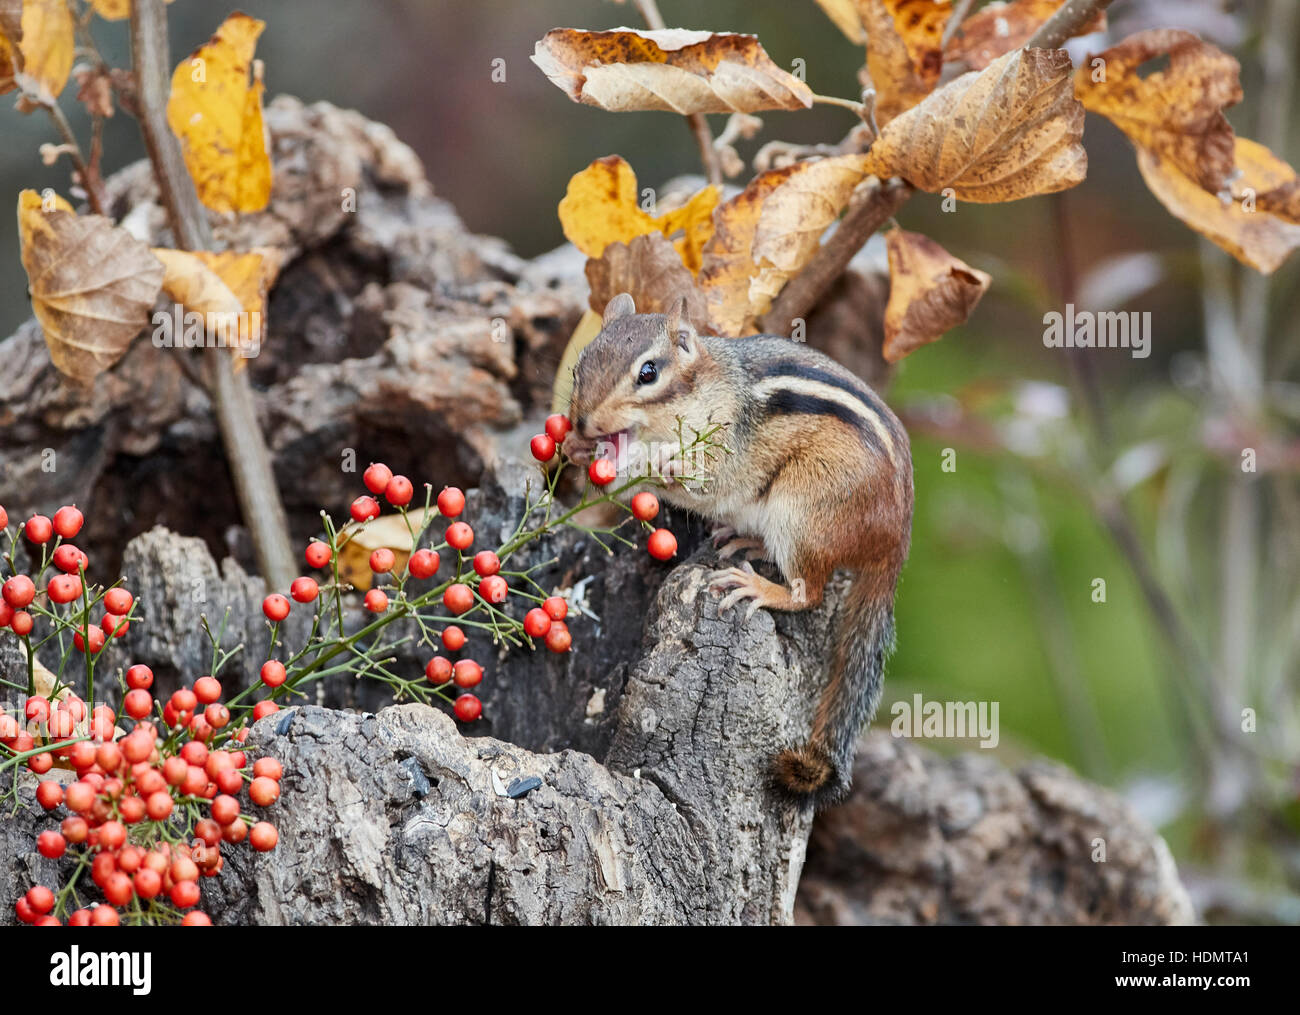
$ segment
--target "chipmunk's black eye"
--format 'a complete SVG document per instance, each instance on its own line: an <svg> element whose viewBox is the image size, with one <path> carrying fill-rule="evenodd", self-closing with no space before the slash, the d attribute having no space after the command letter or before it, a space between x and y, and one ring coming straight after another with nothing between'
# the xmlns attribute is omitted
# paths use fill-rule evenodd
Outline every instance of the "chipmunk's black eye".
<svg viewBox="0 0 1300 1015"><path fill-rule="evenodd" d="M640 385L647 385L655 382L658 376L656 366L653 361L647 361L640 366L636 381Z"/></svg>

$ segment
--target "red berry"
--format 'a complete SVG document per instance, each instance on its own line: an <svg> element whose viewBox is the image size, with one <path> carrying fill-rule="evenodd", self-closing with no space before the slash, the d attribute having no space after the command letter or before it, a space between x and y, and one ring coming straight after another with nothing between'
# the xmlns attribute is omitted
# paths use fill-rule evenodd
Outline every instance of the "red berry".
<svg viewBox="0 0 1300 1015"><path fill-rule="evenodd" d="M0 628L10 625L15 612L10 604L0 596Z"/></svg>
<svg viewBox="0 0 1300 1015"><path fill-rule="evenodd" d="M557 444L561 444L572 428L569 418L562 414L554 414L547 417L545 425L545 433Z"/></svg>
<svg viewBox="0 0 1300 1015"><path fill-rule="evenodd" d="M451 662L443 656L433 656L426 666L426 677L432 684L439 685L447 683L453 676L454 668Z"/></svg>
<svg viewBox="0 0 1300 1015"><path fill-rule="evenodd" d="M51 859L57 859L63 855L66 850L66 841L61 834L52 830L48 830L41 833L37 839L37 848L41 855Z"/></svg>
<svg viewBox="0 0 1300 1015"><path fill-rule="evenodd" d="M150 819L156 821L164 820L169 817L173 809L173 801L169 793L164 791L158 791L149 795L145 801L146 811Z"/></svg>
<svg viewBox="0 0 1300 1015"><path fill-rule="evenodd" d="M118 744L113 742L107 742L102 744L96 749L95 762L106 774L115 772L122 766L123 756L122 751Z"/></svg>
<svg viewBox="0 0 1300 1015"><path fill-rule="evenodd" d="M589 464L588 475L590 480L594 485L604 486L613 482L617 475L616 467L610 459L597 459Z"/></svg>
<svg viewBox="0 0 1300 1015"><path fill-rule="evenodd" d="M222 689L220 682L211 676L204 676L195 681L193 689L197 702L207 704L218 701L221 697Z"/></svg>
<svg viewBox="0 0 1300 1015"><path fill-rule="evenodd" d="M169 897L174 905L182 909L187 909L199 903L201 893L196 879L177 880L173 875L173 883L169 893ZM195 867L195 879L198 878L197 867Z"/></svg>
<svg viewBox="0 0 1300 1015"><path fill-rule="evenodd" d="M123 700L123 708L127 715L134 719L142 719L149 715L153 708L153 699L149 691L142 689L133 689L126 694Z"/></svg>
<svg viewBox="0 0 1300 1015"><path fill-rule="evenodd" d="M355 499L350 506L350 514L354 521L361 523L379 517L380 509L378 502L372 497L363 495Z"/></svg>
<svg viewBox="0 0 1300 1015"><path fill-rule="evenodd" d="M445 628L441 635L441 640L445 648L451 651L458 651L463 647L466 642L466 637L462 629L454 624Z"/></svg>
<svg viewBox="0 0 1300 1015"><path fill-rule="evenodd" d="M507 581L499 575L492 575L480 581L479 590L484 599L493 604L499 604L504 602L508 595L509 589Z"/></svg>
<svg viewBox="0 0 1300 1015"><path fill-rule="evenodd" d="M390 573L395 565L395 553L390 549L382 546L371 553L369 559L369 566L372 571L379 574L385 574Z"/></svg>
<svg viewBox="0 0 1300 1015"><path fill-rule="evenodd" d="M190 689L186 688L181 688L174 692L170 699L171 704L177 709L178 713L192 713L198 703L197 695Z"/></svg>
<svg viewBox="0 0 1300 1015"><path fill-rule="evenodd" d="M6 581L0 591L5 601L14 609L23 609L31 603L35 595L35 586L31 578L26 575L15 575Z"/></svg>
<svg viewBox="0 0 1300 1015"><path fill-rule="evenodd" d="M376 589L371 589L366 594L364 598L364 605L367 610L374 613L384 613L388 608L389 603L388 596L382 590Z"/></svg>
<svg viewBox="0 0 1300 1015"><path fill-rule="evenodd" d="M254 778L249 786L249 799L256 805L260 807L269 807L278 799L280 793L279 783L275 780L264 776Z"/></svg>
<svg viewBox="0 0 1300 1015"><path fill-rule="evenodd" d="M213 820L223 827L238 819L240 811L239 801L231 795L223 794L218 796L212 801L211 812Z"/></svg>
<svg viewBox="0 0 1300 1015"><path fill-rule="evenodd" d="M34 626L34 621L32 617L29 613L20 610L14 612L10 620L10 626L16 636L23 637L31 633Z"/></svg>
<svg viewBox="0 0 1300 1015"><path fill-rule="evenodd" d="M88 566L88 559L82 551L71 543L65 543L56 548L51 559L57 569L67 574L75 575Z"/></svg>
<svg viewBox="0 0 1300 1015"><path fill-rule="evenodd" d="M34 773L38 775L42 775L49 771L53 766L53 755L49 752L44 752L28 758L27 763L28 768Z"/></svg>
<svg viewBox="0 0 1300 1015"><path fill-rule="evenodd" d="M253 772L254 777L264 777L272 779L278 782L282 778L283 770L281 763L273 757L261 757L254 763Z"/></svg>
<svg viewBox="0 0 1300 1015"><path fill-rule="evenodd" d="M287 672L283 663L277 660L268 660L261 668L260 675L262 682L268 687L275 688L284 683L287 678Z"/></svg>
<svg viewBox="0 0 1300 1015"><path fill-rule="evenodd" d="M451 487L446 487L439 494L437 498L438 511L445 517L454 518L461 514L465 506L465 498L463 493L459 488Z"/></svg>
<svg viewBox="0 0 1300 1015"><path fill-rule="evenodd" d="M142 899L151 899L157 896L162 890L162 878L155 870L146 867L139 870L134 877L133 885L136 894Z"/></svg>
<svg viewBox="0 0 1300 1015"><path fill-rule="evenodd" d="M26 523L24 529L27 539L35 544L43 544L49 541L53 535L53 527L50 519L42 515L33 515Z"/></svg>
<svg viewBox="0 0 1300 1015"><path fill-rule="evenodd" d="M37 694L28 698L25 704L24 713L27 720L34 721L39 724L45 724L48 720L50 712L49 703L47 699Z"/></svg>
<svg viewBox="0 0 1300 1015"><path fill-rule="evenodd" d="M64 799L64 789L57 781L49 780L40 782L36 791L36 800L44 810L51 810L60 805Z"/></svg>
<svg viewBox="0 0 1300 1015"><path fill-rule="evenodd" d="M545 638L545 644L550 651L557 653L567 652L571 648L572 638L566 624L561 621L553 623Z"/></svg>
<svg viewBox="0 0 1300 1015"><path fill-rule="evenodd" d="M84 813L90 811L95 802L96 792L94 788L89 782L79 781L68 786L66 793L66 803L68 808L75 813Z"/></svg>
<svg viewBox="0 0 1300 1015"><path fill-rule="evenodd" d="M135 664L128 669L125 676L128 687L146 689L152 686L153 679L152 671L148 666L141 664Z"/></svg>
<svg viewBox="0 0 1300 1015"><path fill-rule="evenodd" d="M66 818L61 822L60 829L65 838L69 842L76 844L84 843L87 839L89 834L89 827L85 819L79 816L73 815Z"/></svg>
<svg viewBox="0 0 1300 1015"><path fill-rule="evenodd" d="M655 530L651 535L648 541L648 550L651 556L661 560L668 560L677 553L677 541L675 537L669 530L661 528Z"/></svg>
<svg viewBox="0 0 1300 1015"><path fill-rule="evenodd" d="M494 552L489 550L484 550L476 554L473 559L474 570L481 576L485 577L497 574L500 568L500 560Z"/></svg>
<svg viewBox="0 0 1300 1015"><path fill-rule="evenodd" d="M178 786L182 784L189 770L189 764L181 757L172 756L164 761L163 770L164 778L167 784L173 786Z"/></svg>
<svg viewBox="0 0 1300 1015"><path fill-rule="evenodd" d="M130 627L130 622L124 617L110 613L106 613L101 622L100 628L106 637L120 638L126 634Z"/></svg>
<svg viewBox="0 0 1300 1015"><path fill-rule="evenodd" d="M309 566L318 569L326 567L332 558L333 552L328 544L318 540L315 540L308 544L304 554L306 562Z"/></svg>
<svg viewBox="0 0 1300 1015"><path fill-rule="evenodd" d="M254 707L253 716L255 721L259 720L280 710L278 705L273 701L267 699L259 701Z"/></svg>
<svg viewBox="0 0 1300 1015"><path fill-rule="evenodd" d="M320 592L317 582L312 578L304 576L295 579L291 584L290 591L291 598L300 603L309 603L315 600Z"/></svg>
<svg viewBox="0 0 1300 1015"><path fill-rule="evenodd" d="M467 659L462 659L455 663L453 670L453 680L459 687L466 688L476 686L483 679L483 669L477 662Z"/></svg>
<svg viewBox="0 0 1300 1015"><path fill-rule="evenodd" d="M249 832L249 843L254 849L260 852L265 852L274 848L278 841L278 833L275 827L270 822L260 821L253 825Z"/></svg>
<svg viewBox="0 0 1300 1015"><path fill-rule="evenodd" d="M543 604L542 608L553 621L563 621L567 615L567 600L557 596L553 596L546 599Z"/></svg>
<svg viewBox="0 0 1300 1015"><path fill-rule="evenodd" d="M468 611L474 604L474 595L472 590L466 585L462 583L456 583L449 586L445 591L443 597L444 604L451 613L458 616Z"/></svg>
<svg viewBox="0 0 1300 1015"><path fill-rule="evenodd" d="M137 726L137 730L125 737L119 742L126 760L132 764L148 760L154 749L153 735L147 734L142 734Z"/></svg>
<svg viewBox="0 0 1300 1015"><path fill-rule="evenodd" d="M53 577L47 585L47 592L51 601L60 604L66 604L79 598L82 593L82 583L79 576L68 574L61 574Z"/></svg>
<svg viewBox="0 0 1300 1015"><path fill-rule="evenodd" d="M480 700L474 694L465 694L458 697L454 704L454 711L457 718L464 722L470 722L478 719L481 714L482 708Z"/></svg>
<svg viewBox="0 0 1300 1015"><path fill-rule="evenodd" d="M446 531L446 541L452 547L463 551L472 545L474 537L472 528L464 522L453 522Z"/></svg>
<svg viewBox="0 0 1300 1015"><path fill-rule="evenodd" d="M68 926L73 927L84 927L92 925L92 909L83 908L75 911L69 916L68 922ZM108 909L108 906L103 908Z"/></svg>
<svg viewBox="0 0 1300 1015"><path fill-rule="evenodd" d="M77 631L74 635L73 642L78 651L95 654L102 650L106 640L104 632L100 627L92 627L85 631L85 638L82 631Z"/></svg>
<svg viewBox="0 0 1300 1015"><path fill-rule="evenodd" d="M631 505L633 516L641 521L650 521L658 515L660 508L659 502L655 494L644 491L637 494L632 498Z"/></svg>
<svg viewBox="0 0 1300 1015"><path fill-rule="evenodd" d="M120 617L129 614L134 602L132 594L124 588L116 587L106 591L103 602L106 611Z"/></svg>
<svg viewBox="0 0 1300 1015"><path fill-rule="evenodd" d="M556 449L556 442L552 437L546 434L538 434L531 439L530 448L533 457L540 462L548 462L554 457Z"/></svg>
<svg viewBox="0 0 1300 1015"><path fill-rule="evenodd" d="M551 618L543 608L534 608L529 610L524 619L524 628L527 634L535 638L544 637L550 629L552 622Z"/></svg>
<svg viewBox="0 0 1300 1015"><path fill-rule="evenodd" d="M52 523L53 531L64 539L74 538L80 531L84 523L84 514L74 506L63 506L53 516Z"/></svg>
<svg viewBox="0 0 1300 1015"><path fill-rule="evenodd" d="M213 703L208 705L203 714L205 720L212 729L217 730L223 729L229 724L231 717L229 710L225 705L218 703Z"/></svg>
<svg viewBox="0 0 1300 1015"><path fill-rule="evenodd" d="M54 894L47 886L37 885L29 889L25 897L33 911L42 915L50 912L53 908L56 900Z"/></svg>
<svg viewBox="0 0 1300 1015"><path fill-rule="evenodd" d="M18 899L15 905L16 915L20 922L33 926L39 917L31 907L25 895Z"/></svg>
<svg viewBox="0 0 1300 1015"><path fill-rule="evenodd" d="M125 843L127 833L124 824L115 820L109 820L99 826L99 839L101 846L110 851L118 849ZM123 798L119 805L129 799L139 799L137 798Z"/></svg>
<svg viewBox="0 0 1300 1015"><path fill-rule="evenodd" d="M363 478L366 487L374 494L379 495L384 493L393 477L392 470L382 463L373 463L364 471Z"/></svg>
<svg viewBox="0 0 1300 1015"><path fill-rule="evenodd" d="M192 910L183 917L181 924L183 926L212 926L212 921L204 912L197 910Z"/></svg>
<svg viewBox="0 0 1300 1015"><path fill-rule="evenodd" d="M6 510L0 505L0 530L6 529L8 524L8 515Z"/></svg>
<svg viewBox="0 0 1300 1015"><path fill-rule="evenodd" d="M288 616L291 608L289 600L281 594L273 593L265 598L262 605L263 611L267 618L276 623L281 622Z"/></svg>
<svg viewBox="0 0 1300 1015"><path fill-rule="evenodd" d="M91 924L94 926L120 926L120 917L116 910L110 906L106 905L98 905L91 912Z"/></svg>
<svg viewBox="0 0 1300 1015"><path fill-rule="evenodd" d="M440 563L438 554L430 549L424 548L414 551L408 562L408 572L417 579L426 579L432 577L437 571Z"/></svg>
<svg viewBox="0 0 1300 1015"><path fill-rule="evenodd" d="M385 492L386 499L395 507L403 507L411 502L414 491L413 485L407 477L395 474L389 482Z"/></svg>
<svg viewBox="0 0 1300 1015"><path fill-rule="evenodd" d="M205 766L210 753L206 745L200 742L190 741L181 748L180 757L187 765Z"/></svg>

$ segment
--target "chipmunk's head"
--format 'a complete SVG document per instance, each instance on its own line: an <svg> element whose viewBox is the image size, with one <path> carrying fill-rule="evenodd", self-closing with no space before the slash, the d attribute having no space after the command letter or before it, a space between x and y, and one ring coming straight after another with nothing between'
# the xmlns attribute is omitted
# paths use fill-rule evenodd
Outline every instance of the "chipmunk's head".
<svg viewBox="0 0 1300 1015"><path fill-rule="evenodd" d="M667 314L637 314L632 296L623 292L609 301L605 310L602 330L583 350L576 365L569 414L573 427L564 444L565 454L583 464L605 444L616 450L637 441L666 441L675 435L682 404L693 391L690 377L700 353L700 339L685 313L686 299L677 300ZM620 470L626 463L615 460Z"/></svg>

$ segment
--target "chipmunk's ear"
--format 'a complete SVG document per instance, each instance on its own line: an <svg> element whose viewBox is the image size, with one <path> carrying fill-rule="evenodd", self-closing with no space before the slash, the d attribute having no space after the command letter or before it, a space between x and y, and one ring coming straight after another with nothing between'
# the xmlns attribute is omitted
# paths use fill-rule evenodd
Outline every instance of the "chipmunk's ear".
<svg viewBox="0 0 1300 1015"><path fill-rule="evenodd" d="M690 360L695 356L698 346L698 336L687 314L687 297L679 296L670 303L666 318L666 323L668 334L677 347L680 356Z"/></svg>
<svg viewBox="0 0 1300 1015"><path fill-rule="evenodd" d="M603 325L607 326L618 318L635 314L636 310L633 298L629 293L623 292L610 299L605 308L603 318Z"/></svg>

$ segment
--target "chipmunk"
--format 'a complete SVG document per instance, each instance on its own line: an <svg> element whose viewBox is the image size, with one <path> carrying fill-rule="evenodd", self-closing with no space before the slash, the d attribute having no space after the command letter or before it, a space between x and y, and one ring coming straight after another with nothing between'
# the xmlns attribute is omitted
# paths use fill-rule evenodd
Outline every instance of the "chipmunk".
<svg viewBox="0 0 1300 1015"><path fill-rule="evenodd" d="M783 788L822 807L847 793L857 735L880 703L885 659L894 646L893 603L897 581L909 548L914 494L909 439L900 422L865 382L823 354L779 335L727 338L699 335L686 317L684 298L668 314L637 314L632 296L624 292L607 303L601 331L575 364L565 454L584 463L601 443L639 442L641 446L680 448L679 435L725 424L718 436L726 449L709 463L707 483L673 482L673 462L658 461L668 484L662 498L720 524L714 535L724 559L742 551L773 561L788 584L780 585L755 572L749 562L710 573L710 590L724 592L719 613L749 599L747 618L759 607L785 611L811 610L823 601L825 583L837 567L857 571L837 632L828 683L820 698L809 743L782 751L773 758L773 775Z"/></svg>

